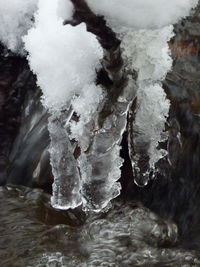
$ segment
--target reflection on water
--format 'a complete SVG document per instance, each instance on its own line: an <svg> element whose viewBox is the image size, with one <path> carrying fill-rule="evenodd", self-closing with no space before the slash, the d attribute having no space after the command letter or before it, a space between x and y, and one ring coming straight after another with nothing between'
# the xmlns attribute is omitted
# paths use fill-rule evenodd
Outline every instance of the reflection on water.
<svg viewBox="0 0 200 267"><path fill-rule="evenodd" d="M182 250L178 245L178 237L177 228L175 224L162 219L137 203L133 204L127 203L123 205L116 201L113 205L113 208L107 213L89 215L85 216L80 210L64 212L52 209L49 202L49 195L38 189L31 189L24 187L18 187L8 186L0 188L0 201L1 205L0 212L0 266L7 267L43 267L47 266L52 267L56 267L60 266L65 267L115 267L138 266L156 266L160 267L167 266L200 266L200 259L197 252Z"/></svg>

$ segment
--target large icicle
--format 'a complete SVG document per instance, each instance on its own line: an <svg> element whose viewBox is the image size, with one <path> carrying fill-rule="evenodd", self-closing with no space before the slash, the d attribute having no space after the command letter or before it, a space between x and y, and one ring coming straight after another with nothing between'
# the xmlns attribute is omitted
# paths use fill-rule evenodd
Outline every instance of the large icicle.
<svg viewBox="0 0 200 267"><path fill-rule="evenodd" d="M121 186L119 182L117 182L121 174L120 166L121 168L123 161L120 156L120 145L123 133L125 131L127 122L127 115L130 103L132 102L135 91L134 88L134 83L133 87L129 86L122 88L121 93L116 101L111 108L111 114L107 115L105 119L101 118L106 110L104 102L98 115L94 121L92 134L89 148L78 158L82 177L82 187L83 205L85 210L92 210L98 212L107 207L111 200L120 194Z"/></svg>
<svg viewBox="0 0 200 267"><path fill-rule="evenodd" d="M143 186L147 184L151 173L153 175L156 163L168 153L162 149L158 149L159 143L165 141L168 136L164 133L166 118L167 120L170 104L167 99L161 83L170 69L172 65L169 48L167 43L173 35L173 26L169 26L160 29L150 30L128 31L124 36L122 43L125 52L129 59L128 65L138 71L138 85L137 100L132 107L130 111L129 122L129 151L133 169L136 185Z"/></svg>

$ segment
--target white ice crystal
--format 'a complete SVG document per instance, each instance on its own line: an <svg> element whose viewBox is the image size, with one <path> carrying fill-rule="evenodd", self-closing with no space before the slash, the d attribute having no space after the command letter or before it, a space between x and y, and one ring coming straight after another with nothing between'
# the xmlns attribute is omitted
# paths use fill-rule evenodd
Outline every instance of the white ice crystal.
<svg viewBox="0 0 200 267"><path fill-rule="evenodd" d="M95 124L96 119L98 116L92 120L92 124L90 137L90 145L87 151L78 158L81 174L83 204L83 208L86 210L91 210L98 212L109 206L111 200L119 195L121 190L121 185L118 181L121 175L121 171L120 169L123 163L120 153L122 136L126 128L127 122L127 115L129 108L129 106L134 96L134 91L132 86L127 86L121 90L120 96L112 108L112 112L104 121L102 126ZM95 131L91 131L93 128ZM96 126L96 128L92 127Z"/></svg>

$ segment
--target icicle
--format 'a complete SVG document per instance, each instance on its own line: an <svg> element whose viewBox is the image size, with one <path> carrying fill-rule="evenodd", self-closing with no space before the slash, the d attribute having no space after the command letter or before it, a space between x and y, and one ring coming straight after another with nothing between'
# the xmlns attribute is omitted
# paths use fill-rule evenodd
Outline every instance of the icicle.
<svg viewBox="0 0 200 267"><path fill-rule="evenodd" d="M77 163L73 155L73 148L71 144L67 133L64 127L63 123L67 123L63 120L63 116L50 115L48 127L51 140L50 149L49 148L50 156L50 160L54 177L53 190L53 195L51 199L52 206L59 209L64 209L75 208L82 203L80 191L80 178ZM70 119L72 114L73 113L69 112L68 117Z"/></svg>
<svg viewBox="0 0 200 267"><path fill-rule="evenodd" d="M143 186L147 185L149 178L155 174L155 164L162 158L167 155L167 151L158 148L160 142L165 141L169 136L164 132L166 120L168 115L170 104L162 87L161 81L164 79L167 73L171 69L172 63L169 48L167 42L173 35L173 27L169 26L161 29L151 30L129 31L124 35L122 44L124 48L127 58L129 59L128 64L131 68L138 70L138 82L137 101L135 102L130 111L129 122L129 152L133 168L135 183L139 186Z"/></svg>
<svg viewBox="0 0 200 267"><path fill-rule="evenodd" d="M91 210L98 212L109 206L109 202L120 194L121 186L117 181L120 177L121 173L120 167L123 165L123 161L119 154L120 152L120 145L124 131L125 131L127 122L127 113L129 109L129 106L133 99L134 93L135 92L134 87L128 86L123 89L121 94L116 102L111 108L112 112L109 116L107 116L101 126L100 117L98 117L98 121L97 130L93 133L92 141L87 151L80 156L79 162L82 178L82 187L83 205L85 210ZM100 111L99 116L102 115Z"/></svg>
<svg viewBox="0 0 200 267"><path fill-rule="evenodd" d="M132 107L129 117L129 151L132 164L135 182L138 186L142 187L148 184L150 175L154 175L155 168L155 164L162 158L167 155L167 151L162 149L158 149L159 142L165 141L169 136L163 132L170 105L162 88L159 84L155 84L148 87L144 87L143 90L139 90L137 94L137 98L138 104Z"/></svg>

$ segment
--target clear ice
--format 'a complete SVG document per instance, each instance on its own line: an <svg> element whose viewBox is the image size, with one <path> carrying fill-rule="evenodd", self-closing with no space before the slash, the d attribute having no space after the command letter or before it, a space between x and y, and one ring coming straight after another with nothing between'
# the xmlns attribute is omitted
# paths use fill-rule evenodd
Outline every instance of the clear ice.
<svg viewBox="0 0 200 267"><path fill-rule="evenodd" d="M79 172L78 168L77 163L74 157L74 149L71 143L63 122L71 117L73 111L69 110L67 113L60 115L51 115L49 119L48 128L50 136L51 141L49 150L50 156L50 161L52 168L52 172L54 176L53 191L53 195L51 198L51 202L53 207L59 209L67 209L71 208L73 209L82 204L80 192L81 186Z"/></svg>

